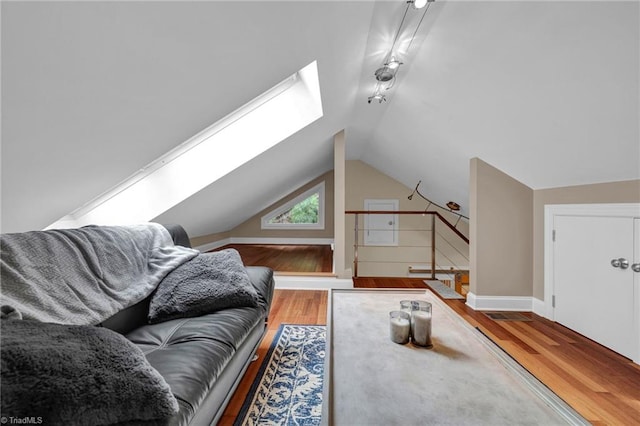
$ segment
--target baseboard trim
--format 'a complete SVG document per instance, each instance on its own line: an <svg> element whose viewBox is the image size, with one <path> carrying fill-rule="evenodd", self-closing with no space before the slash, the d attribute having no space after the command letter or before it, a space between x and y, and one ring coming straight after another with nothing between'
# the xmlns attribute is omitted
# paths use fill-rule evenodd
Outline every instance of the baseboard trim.
<svg viewBox="0 0 640 426"><path fill-rule="evenodd" d="M246 237L231 237L231 244L280 244L284 245L288 244L311 245L331 245L335 242L333 238L288 238Z"/></svg>
<svg viewBox="0 0 640 426"><path fill-rule="evenodd" d="M546 305L544 300L542 300L538 299L534 297L532 298L533 304L532 302L533 313L543 317L547 317L546 314Z"/></svg>
<svg viewBox="0 0 640 426"><path fill-rule="evenodd" d="M334 240L331 238L278 238L244 237L231 237L220 240L195 247L194 248L199 251L204 252L231 244L257 244L296 245L331 245L333 249Z"/></svg>
<svg viewBox="0 0 640 426"><path fill-rule="evenodd" d="M317 290L340 289L353 289L353 279L341 279L333 277L317 277L301 276L279 275L274 275L275 289Z"/></svg>
<svg viewBox="0 0 640 426"><path fill-rule="evenodd" d="M533 312L539 315L544 311L544 302L533 297L523 296L478 296L471 292L470 291L467 295L466 305L475 310L480 311L510 311Z"/></svg>
<svg viewBox="0 0 640 426"><path fill-rule="evenodd" d="M231 238L227 238L195 247L193 248L201 252L205 252L219 248L229 244L231 244Z"/></svg>

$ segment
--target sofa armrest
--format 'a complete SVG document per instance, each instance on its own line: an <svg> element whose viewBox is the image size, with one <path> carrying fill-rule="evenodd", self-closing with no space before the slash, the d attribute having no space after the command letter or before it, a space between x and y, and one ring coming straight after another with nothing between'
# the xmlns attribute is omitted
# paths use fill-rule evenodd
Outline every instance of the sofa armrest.
<svg viewBox="0 0 640 426"><path fill-rule="evenodd" d="M273 297L273 293L275 284L273 276L273 270L267 267L255 266L247 266L246 269L250 279L260 298L260 304L265 310L267 317L269 312Z"/></svg>
<svg viewBox="0 0 640 426"><path fill-rule="evenodd" d="M190 239L185 229L181 225L175 224L162 224L167 230L171 236L173 240L175 245L178 245L190 248L192 247L190 241Z"/></svg>

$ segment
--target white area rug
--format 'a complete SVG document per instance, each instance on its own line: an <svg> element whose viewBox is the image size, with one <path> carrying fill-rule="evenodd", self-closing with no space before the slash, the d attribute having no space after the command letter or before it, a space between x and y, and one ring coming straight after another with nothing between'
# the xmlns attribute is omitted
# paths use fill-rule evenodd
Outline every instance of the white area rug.
<svg viewBox="0 0 640 426"><path fill-rule="evenodd" d="M580 415L479 332L472 327L429 290L412 292L406 291L353 290L349 291L333 291L330 302L332 308L327 331L332 351L325 378L332 400L324 405L334 425L544 425L589 424ZM433 305L433 349L419 348L411 344L401 345L392 342L389 336L389 311L398 309L400 300L428 300Z"/></svg>

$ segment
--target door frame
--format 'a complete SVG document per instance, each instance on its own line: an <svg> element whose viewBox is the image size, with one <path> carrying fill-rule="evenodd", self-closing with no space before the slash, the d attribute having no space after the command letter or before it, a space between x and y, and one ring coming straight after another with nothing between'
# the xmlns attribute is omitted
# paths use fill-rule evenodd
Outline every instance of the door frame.
<svg viewBox="0 0 640 426"><path fill-rule="evenodd" d="M553 226L555 216L572 216L617 217L640 218L640 203L620 203L616 204L552 204L544 206L544 316L549 319L555 321L555 316L552 298L554 291L554 261ZM634 275L633 279L634 285L634 313L636 321L633 325L636 338L636 349L633 361L640 364L640 274L629 271ZM640 257L640 253L634 253L635 257Z"/></svg>

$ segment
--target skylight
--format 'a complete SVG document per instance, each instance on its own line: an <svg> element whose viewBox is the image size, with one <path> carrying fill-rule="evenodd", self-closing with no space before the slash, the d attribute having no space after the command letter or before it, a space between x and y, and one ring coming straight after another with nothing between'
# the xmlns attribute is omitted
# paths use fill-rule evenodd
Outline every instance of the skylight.
<svg viewBox="0 0 640 426"><path fill-rule="evenodd" d="M78 227L91 224L104 225L123 225L147 222L166 211L323 116L317 67L316 60L264 93L154 161L127 179L68 215L50 225L45 229Z"/></svg>

